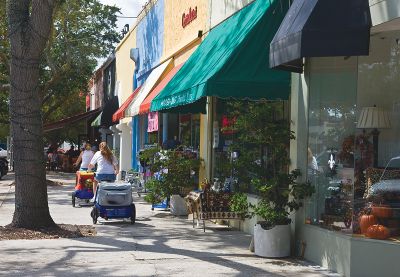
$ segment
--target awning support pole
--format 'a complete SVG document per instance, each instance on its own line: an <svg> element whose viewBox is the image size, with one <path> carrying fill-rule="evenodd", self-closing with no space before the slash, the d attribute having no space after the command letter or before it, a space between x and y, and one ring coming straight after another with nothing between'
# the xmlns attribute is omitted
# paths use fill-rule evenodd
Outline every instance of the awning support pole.
<svg viewBox="0 0 400 277"><path fill-rule="evenodd" d="M207 96L206 108L207 118L207 154L205 162L206 164L206 178L210 181L208 182L212 183L213 159L213 129L214 113L214 109L216 98L211 96Z"/></svg>

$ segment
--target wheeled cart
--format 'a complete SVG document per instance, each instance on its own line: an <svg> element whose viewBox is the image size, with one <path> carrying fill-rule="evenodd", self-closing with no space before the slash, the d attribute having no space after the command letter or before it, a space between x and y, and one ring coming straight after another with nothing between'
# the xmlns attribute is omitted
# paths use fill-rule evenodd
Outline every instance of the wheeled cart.
<svg viewBox="0 0 400 277"><path fill-rule="evenodd" d="M100 182L97 188L94 204L91 212L91 216L93 220L93 224L96 224L99 217L106 219L104 220L119 218L129 218L131 223L134 224L136 217L136 209L132 197L132 189L130 183L118 183Z"/></svg>

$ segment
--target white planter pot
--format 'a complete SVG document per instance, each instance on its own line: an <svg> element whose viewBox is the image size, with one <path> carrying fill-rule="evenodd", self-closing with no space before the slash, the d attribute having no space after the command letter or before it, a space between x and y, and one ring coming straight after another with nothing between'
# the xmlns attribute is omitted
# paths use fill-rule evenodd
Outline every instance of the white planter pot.
<svg viewBox="0 0 400 277"><path fill-rule="evenodd" d="M172 215L181 216L183 216L188 215L187 206L185 200L179 195L172 195L170 198L170 210Z"/></svg>
<svg viewBox="0 0 400 277"><path fill-rule="evenodd" d="M286 257L290 256L291 241L290 240L291 237L290 224L286 225L277 225L271 229L267 230L263 229L259 223L254 226L254 243L255 253L257 256L275 258L282 257Z"/></svg>

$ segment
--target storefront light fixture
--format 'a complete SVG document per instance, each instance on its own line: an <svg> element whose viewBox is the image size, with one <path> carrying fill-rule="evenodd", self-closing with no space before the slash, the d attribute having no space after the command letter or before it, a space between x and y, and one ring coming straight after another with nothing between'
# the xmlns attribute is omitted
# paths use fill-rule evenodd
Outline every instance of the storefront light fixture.
<svg viewBox="0 0 400 277"><path fill-rule="evenodd" d="M363 107L361 111L357 125L357 128L365 130L368 129L373 129L371 133L373 137L373 147L374 167L378 167L378 139L380 132L378 129L387 129L391 128L391 123L389 113L383 109L379 108L375 105L372 107Z"/></svg>

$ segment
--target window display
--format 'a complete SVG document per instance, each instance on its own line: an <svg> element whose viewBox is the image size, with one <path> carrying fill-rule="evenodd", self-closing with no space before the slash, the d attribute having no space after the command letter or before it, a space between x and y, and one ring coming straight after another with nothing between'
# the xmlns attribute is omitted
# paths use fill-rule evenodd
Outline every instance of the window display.
<svg viewBox="0 0 400 277"><path fill-rule="evenodd" d="M309 134L308 157L308 179L314 186L316 191L306 206L306 222L335 230L343 230L351 232L354 172L354 132L356 91L357 83L357 59L353 58L346 59L342 58L328 58L312 60L311 68L312 72L310 81L311 87L309 102Z"/></svg>
<svg viewBox="0 0 400 277"><path fill-rule="evenodd" d="M307 179L315 185L316 192L309 200L306 206L306 223L312 224L361 237L385 240L400 241L400 123L397 119L400 115L400 96L399 92L400 82L400 47L397 42L400 32L383 32L376 36L371 36L371 50L369 56L355 57L315 58L310 61L308 158Z"/></svg>
<svg viewBox="0 0 400 277"><path fill-rule="evenodd" d="M358 149L357 160L363 171L359 182L355 184L355 220L353 230L355 234L371 238L399 241L400 231L400 125L397 119L400 115L400 96L399 92L400 82L400 48L397 42L400 35L400 31L383 32L378 36L371 36L371 52L369 56L359 58L358 71L358 86L357 95L358 119L356 133L365 138L363 142L367 142L368 147L364 147L362 151ZM363 220L367 216L373 219L366 227Z"/></svg>

